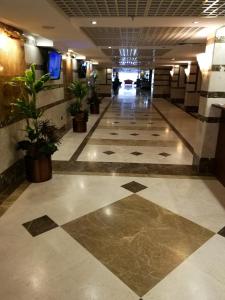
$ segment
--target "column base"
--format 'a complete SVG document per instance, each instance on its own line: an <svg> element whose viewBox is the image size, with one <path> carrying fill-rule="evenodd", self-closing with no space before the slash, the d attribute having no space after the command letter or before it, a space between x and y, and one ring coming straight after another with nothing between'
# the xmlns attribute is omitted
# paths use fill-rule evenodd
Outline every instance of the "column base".
<svg viewBox="0 0 225 300"><path fill-rule="evenodd" d="M176 103L183 104L184 103L184 99L182 98L170 98L172 104L173 102L175 104Z"/></svg>
<svg viewBox="0 0 225 300"><path fill-rule="evenodd" d="M184 106L186 112L188 112L197 113L198 111L198 106Z"/></svg>
<svg viewBox="0 0 225 300"><path fill-rule="evenodd" d="M193 165L199 173L210 174L214 173L215 171L215 158L207 158L199 157L198 155L194 154L193 159Z"/></svg>

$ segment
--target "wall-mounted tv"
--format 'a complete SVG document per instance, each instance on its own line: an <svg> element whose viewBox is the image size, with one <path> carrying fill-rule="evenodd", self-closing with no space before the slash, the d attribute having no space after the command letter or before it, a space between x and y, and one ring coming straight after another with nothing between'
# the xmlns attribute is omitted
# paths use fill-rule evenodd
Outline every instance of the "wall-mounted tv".
<svg viewBox="0 0 225 300"><path fill-rule="evenodd" d="M50 79L55 80L60 79L61 68L62 56L61 54L55 51L49 51L48 54L48 72L50 75Z"/></svg>

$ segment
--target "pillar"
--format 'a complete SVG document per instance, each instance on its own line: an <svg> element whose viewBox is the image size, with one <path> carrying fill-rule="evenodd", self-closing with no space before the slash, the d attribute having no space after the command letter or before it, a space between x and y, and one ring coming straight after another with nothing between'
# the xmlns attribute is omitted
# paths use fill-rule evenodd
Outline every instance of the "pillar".
<svg viewBox="0 0 225 300"><path fill-rule="evenodd" d="M198 113L201 121L199 124L197 135L197 140L195 152L194 163L203 171L213 168L215 157L217 142L220 118L221 116L221 110L213 105L218 104L225 105L225 32L225 27L221 28L217 29L216 33L208 38L205 53L200 55L198 58L202 74L202 83L200 95L200 100Z"/></svg>
<svg viewBox="0 0 225 300"><path fill-rule="evenodd" d="M173 68L173 74L171 80L170 92L170 96L171 102L176 103L184 103L185 91L185 74L184 69L185 67L181 65L175 65Z"/></svg>
<svg viewBox="0 0 225 300"><path fill-rule="evenodd" d="M197 112L199 107L201 84L202 79L201 78L201 73L197 62L191 62L188 67L187 69L188 69L189 74L185 74L187 75L186 81L185 96L184 103L184 107L187 112Z"/></svg>
<svg viewBox="0 0 225 300"><path fill-rule="evenodd" d="M154 84L153 97L156 98L169 98L170 92L170 67L162 66L164 67L156 67L154 71Z"/></svg>

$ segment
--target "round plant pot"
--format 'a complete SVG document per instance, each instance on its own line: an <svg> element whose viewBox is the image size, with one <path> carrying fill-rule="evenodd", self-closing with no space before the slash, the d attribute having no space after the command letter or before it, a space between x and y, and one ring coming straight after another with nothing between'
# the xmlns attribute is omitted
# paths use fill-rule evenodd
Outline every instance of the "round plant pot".
<svg viewBox="0 0 225 300"><path fill-rule="evenodd" d="M76 132L83 133L81 132L86 132L87 130L87 121L84 119L79 119L73 118L73 131Z"/></svg>
<svg viewBox="0 0 225 300"><path fill-rule="evenodd" d="M51 179L52 177L52 165L51 156L44 155L39 158L35 159L31 157L27 156L25 156L25 164L26 176L28 181L36 183L41 182L47 181Z"/></svg>
<svg viewBox="0 0 225 300"><path fill-rule="evenodd" d="M90 113L93 114L99 114L100 110L100 106L99 103L91 103L90 106Z"/></svg>

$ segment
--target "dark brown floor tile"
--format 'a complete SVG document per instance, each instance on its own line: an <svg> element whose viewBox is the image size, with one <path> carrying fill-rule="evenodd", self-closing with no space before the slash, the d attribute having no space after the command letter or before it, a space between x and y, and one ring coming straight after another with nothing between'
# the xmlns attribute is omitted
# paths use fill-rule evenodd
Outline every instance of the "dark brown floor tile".
<svg viewBox="0 0 225 300"><path fill-rule="evenodd" d="M133 133L129 135L133 136L138 136L140 134L135 133Z"/></svg>
<svg viewBox="0 0 225 300"><path fill-rule="evenodd" d="M158 154L161 156L166 157L171 156L171 154L164 152Z"/></svg>
<svg viewBox="0 0 225 300"><path fill-rule="evenodd" d="M197 169L190 165L183 165L165 164L129 163L95 162L81 161L77 161L73 159L69 161L53 161L53 170L56 172L65 172L94 173L128 174L132 174L132 176L139 175L149 176L154 175L172 175L195 176L199 176L200 174ZM212 173L203 173L201 177L208 176L212 176Z"/></svg>
<svg viewBox="0 0 225 300"><path fill-rule="evenodd" d="M25 223L23 225L32 236L34 237L50 230L54 228L58 227L58 225L46 215Z"/></svg>
<svg viewBox="0 0 225 300"><path fill-rule="evenodd" d="M137 156L144 154L143 153L136 151L135 151L130 154Z"/></svg>
<svg viewBox="0 0 225 300"><path fill-rule="evenodd" d="M217 233L220 235L224 237L225 237L225 227L224 227Z"/></svg>
<svg viewBox="0 0 225 300"><path fill-rule="evenodd" d="M132 195L110 205L61 226L67 232L134 291L139 296L143 296L169 273L188 257L204 243L215 234L214 233L145 199L136 195Z"/></svg>
<svg viewBox="0 0 225 300"><path fill-rule="evenodd" d="M110 151L104 151L106 152L102 152L108 155L111 155L115 153L116 152Z"/></svg>
<svg viewBox="0 0 225 300"><path fill-rule="evenodd" d="M130 191L131 192L136 193L141 191L147 188L147 187L137 182L133 181L131 182L130 182L121 186L122 187Z"/></svg>

